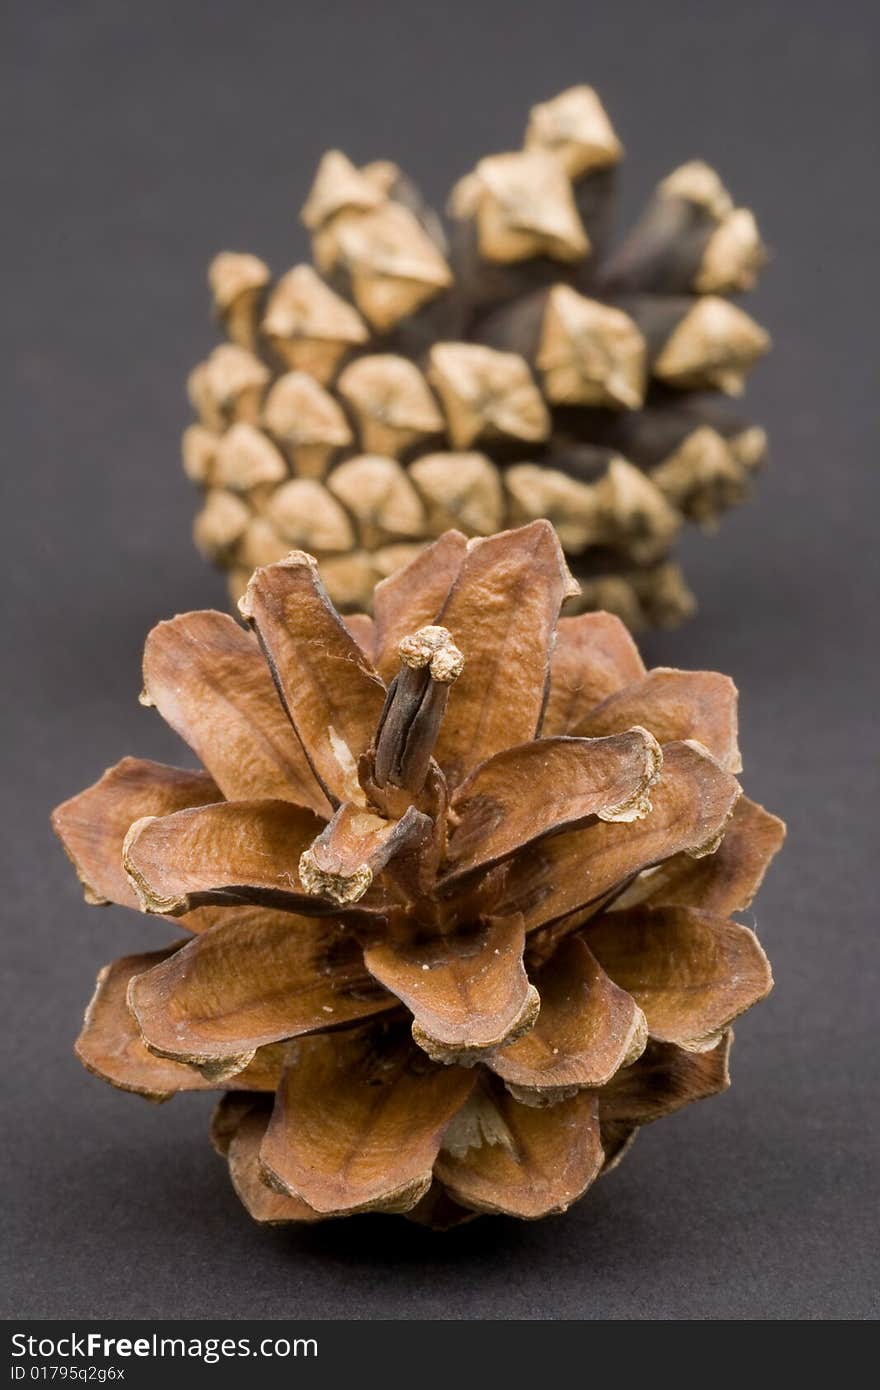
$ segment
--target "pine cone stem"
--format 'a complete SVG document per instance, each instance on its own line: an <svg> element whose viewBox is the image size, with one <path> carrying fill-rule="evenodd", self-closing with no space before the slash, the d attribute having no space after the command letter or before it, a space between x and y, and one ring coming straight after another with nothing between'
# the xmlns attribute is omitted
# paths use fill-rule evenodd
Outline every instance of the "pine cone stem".
<svg viewBox="0 0 880 1390"><path fill-rule="evenodd" d="M464 667L464 659L447 630L441 627L424 627L412 635L402 639L398 647L401 663L399 673L391 683L377 731L373 777L380 788L390 784L417 794L423 789L451 687Z"/></svg>

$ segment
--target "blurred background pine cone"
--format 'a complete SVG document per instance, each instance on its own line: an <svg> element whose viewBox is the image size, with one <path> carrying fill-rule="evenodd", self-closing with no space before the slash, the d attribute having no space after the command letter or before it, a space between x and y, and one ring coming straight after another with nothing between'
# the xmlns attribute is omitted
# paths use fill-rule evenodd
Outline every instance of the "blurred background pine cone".
<svg viewBox="0 0 880 1390"><path fill-rule="evenodd" d="M695 606L672 552L684 520L712 528L723 510L742 501L766 452L766 434L729 407L770 339L731 298L751 288L766 256L752 212L736 207L714 170L698 160L682 165L659 184L634 228L614 246L608 245L615 184L623 149L594 90L580 85L531 110L522 149L484 158L452 188L445 224L395 165L381 160L357 169L339 150L324 155L301 214L312 238L314 265L298 264L277 278L254 255L223 252L210 264L209 278L216 310L229 338L191 372L188 391L198 418L183 435L184 469L205 495L193 532L201 552L228 571L233 600L240 596L253 570L299 547L317 556L333 602L347 610L365 607L376 584L450 526L478 536L544 516L554 522L582 590L580 606L613 611L632 627L676 624Z"/></svg>

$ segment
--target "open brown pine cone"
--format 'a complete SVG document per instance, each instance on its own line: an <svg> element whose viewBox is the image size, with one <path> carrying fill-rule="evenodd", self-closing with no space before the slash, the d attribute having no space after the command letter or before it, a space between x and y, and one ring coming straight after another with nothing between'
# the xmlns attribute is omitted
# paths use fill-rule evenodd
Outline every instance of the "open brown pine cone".
<svg viewBox="0 0 880 1390"><path fill-rule="evenodd" d="M229 336L190 376L190 396L200 419L184 433L184 468L206 495L194 529L199 548L227 570L237 600L255 567L277 561L294 545L317 555L330 596L342 610L367 608L374 585L450 526L476 536L544 516L553 521L581 586L580 607L613 610L631 626L673 624L692 611L693 600L671 555L683 519L711 526L725 508L741 501L766 450L765 433L729 410L722 396L741 394L747 372L770 345L766 333L729 298L753 285L765 255L752 213L735 205L714 171L698 160L682 166L659 184L639 223L610 255L607 230L622 147L593 89L579 86L532 110L522 150L484 159L452 190L447 229L396 165L380 161L358 169L338 150L324 156L301 216L312 235L314 265L299 264L274 281L267 265L253 255L225 252L214 259L209 276L217 311Z"/></svg>
<svg viewBox="0 0 880 1390"><path fill-rule="evenodd" d="M645 669L623 624L603 612L559 619L560 606L575 590L552 526L543 521L477 541L451 530L375 590L374 615L341 619L326 596L313 557L298 551L254 574L240 607L255 636L218 611L189 613L156 626L145 645L143 702L156 708L205 766L195 773L128 757L55 812L53 822L91 902L114 902L178 920L191 937L103 968L76 1049L85 1066L116 1086L159 1100L186 1090L224 1089L213 1130L242 1201L259 1222L309 1221L367 1210L395 1211L439 1227L488 1211L530 1218L566 1209L625 1149L641 1125L726 1087L730 1022L770 990L770 968L754 934L730 916L748 905L783 835L782 823L739 793L735 686L721 674Z"/></svg>

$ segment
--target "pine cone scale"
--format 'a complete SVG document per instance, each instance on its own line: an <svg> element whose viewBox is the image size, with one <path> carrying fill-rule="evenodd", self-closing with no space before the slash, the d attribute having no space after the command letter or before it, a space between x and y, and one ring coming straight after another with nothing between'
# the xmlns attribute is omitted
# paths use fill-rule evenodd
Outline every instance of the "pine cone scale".
<svg viewBox="0 0 880 1390"><path fill-rule="evenodd" d="M306 897L294 875L265 867L283 862L301 846L301 853L321 830L322 822L314 813L291 802L268 801L224 802L183 810L164 817L142 817L133 823L122 846L122 863L144 912L181 916L196 907L234 903L273 906L282 898L294 912Z"/></svg>
<svg viewBox="0 0 880 1390"><path fill-rule="evenodd" d="M434 1167L438 1177L454 1199L475 1210L533 1219L566 1209L583 1194L600 1171L603 1155L599 1130L599 1106L595 1094L586 1090L541 1110L519 1104L499 1085L489 1084L472 1097L473 1117L460 1110L457 1130L449 1130Z"/></svg>
<svg viewBox="0 0 880 1390"><path fill-rule="evenodd" d="M656 668L638 681L611 694L575 724L571 734L579 737L594 738L631 728L636 716L645 720L661 743L691 740L698 742L728 771L738 774L743 768L737 740L737 691L730 678L711 672L685 672Z"/></svg>
<svg viewBox="0 0 880 1390"><path fill-rule="evenodd" d="M784 823L743 794L738 800L720 845L715 853L697 860L686 854L674 855L656 867L648 878L634 882L618 901L619 906L635 906L639 903L700 908L723 917L748 908L760 886L768 864L781 847L785 837Z"/></svg>
<svg viewBox="0 0 880 1390"><path fill-rule="evenodd" d="M384 686L365 660L364 655L331 606L318 576L313 558L301 552L293 552L282 564L256 572L240 605L242 615L254 625L283 704L316 775L332 804L358 797L355 761L370 745L384 702Z"/></svg>
<svg viewBox="0 0 880 1390"><path fill-rule="evenodd" d="M752 932L738 923L688 908L663 906L613 911L589 923L582 934L601 965L644 1011L649 1038L695 1051L702 1051L701 1040L714 1037L770 991L772 982L768 961ZM675 982L668 996L665 987L667 980Z"/></svg>
<svg viewBox="0 0 880 1390"><path fill-rule="evenodd" d="M551 658L550 683L541 731L545 737L573 734L579 720L608 697L645 676L645 668L632 639L619 621L604 612L560 619L557 630L557 640Z"/></svg>
<svg viewBox="0 0 880 1390"><path fill-rule="evenodd" d="M139 900L122 864L122 845L133 821L146 815L159 817L176 811L216 802L223 799L219 789L207 773L186 771L142 759L125 758L107 772L91 787L56 808L52 817L53 828L63 844L82 884L87 901L97 904L113 903L137 909Z"/></svg>
<svg viewBox="0 0 880 1390"><path fill-rule="evenodd" d="M321 920L262 910L217 925L192 940L166 960L132 980L128 1003L145 1043L152 1053L203 1071L226 1067L232 1058L313 1031L348 1025L397 1007L398 1000L382 988L367 970L356 938ZM234 962L233 987L228 989L230 962Z"/></svg>
<svg viewBox="0 0 880 1390"><path fill-rule="evenodd" d="M136 975L149 970L175 954L177 948L173 946L163 950L125 957L104 967L97 978L95 992L86 1012L83 1026L74 1048L76 1055L88 1070L124 1090L131 1090L155 1101L165 1101L180 1091L208 1089L211 1084L190 1067L170 1059L161 1061L147 1050L136 1022L127 1005L127 993L130 980Z"/></svg>
<svg viewBox="0 0 880 1390"><path fill-rule="evenodd" d="M393 1026L336 1035L318 1035L295 1043L260 1152L261 1165L274 1186L299 1196L324 1216L367 1210L409 1210L426 1193L444 1129L460 1109L475 1084L475 1074L461 1068L433 1066L407 1037L406 1030Z"/></svg>
<svg viewBox="0 0 880 1390"><path fill-rule="evenodd" d="M253 1219L263 1225L279 1225L291 1222L310 1223L322 1218L299 1197L276 1191L266 1183L260 1163L260 1154L271 1114L271 1108L252 1103L242 1114L230 1118L232 1129L226 1151L231 1181L238 1197Z"/></svg>
<svg viewBox="0 0 880 1390"><path fill-rule="evenodd" d="M369 946L363 955L369 972L397 996L413 1015L413 1033L423 1050L436 1062L471 1061L486 1056L529 1027L537 1014L538 999L528 980L523 963L525 939L523 920L516 915L488 919L482 928L460 933L452 940L447 936L425 937L405 945L389 940Z"/></svg>
<svg viewBox="0 0 880 1390"><path fill-rule="evenodd" d="M728 1064L733 1033L728 1029L715 1047L704 1052L689 1052L669 1044L650 1042L634 1066L617 1072L602 1092L600 1108L603 1122L643 1125L673 1113L693 1101L723 1092L730 1084Z"/></svg>
<svg viewBox="0 0 880 1390"><path fill-rule="evenodd" d="M548 835L599 819L608 821L637 819L650 810L650 791L660 776L663 754L655 738L645 730L631 727L626 733L606 739L545 739L500 753L484 761L457 790L451 805L458 821L449 841L449 858L452 868L448 879L506 859ZM540 796L537 814L533 801Z"/></svg>
<svg viewBox="0 0 880 1390"><path fill-rule="evenodd" d="M222 1083L180 1060L149 1050L135 1016L128 1004L129 987L136 977L142 977L174 957L181 950L179 943L162 950L126 957L111 963L99 972L93 997L86 1011L83 1027L75 1043L75 1053L88 1070L119 1089L139 1094L153 1101L165 1101L179 1092L215 1089ZM277 1044L260 1047L251 1062L236 1074L236 1083L251 1094L261 1092L273 1094L279 1084L284 1058L283 1047Z"/></svg>
<svg viewBox="0 0 880 1390"><path fill-rule="evenodd" d="M452 786L461 781L474 766L502 749L532 739L540 725L556 623L562 604L575 588L549 523L540 522L506 534L517 538L511 543L498 536L470 544L460 570L437 617L451 631L459 634L466 665L451 695L449 716L442 726L435 754Z"/></svg>
<svg viewBox="0 0 880 1390"><path fill-rule="evenodd" d="M534 973L542 1005L535 1026L521 1038L503 1047L493 1061L493 1070L523 1103L546 1104L578 1090L603 1087L620 1068L630 1065L641 1054L646 1042L645 1017L631 995L617 985L604 971L579 934L565 939L553 956Z"/></svg>
<svg viewBox="0 0 880 1390"><path fill-rule="evenodd" d="M739 783L696 747L682 742L663 745L663 772L651 795L652 809L638 821L621 824L598 822L585 828L549 837L511 859L504 891L503 909L523 912L529 932L605 901L606 895L649 868L675 854L701 855L723 833L740 794Z"/></svg>
<svg viewBox="0 0 880 1390"><path fill-rule="evenodd" d="M142 704L154 706L212 774L224 798L231 800L261 798L290 800L326 816L330 806L279 703L269 670L256 644L231 617L210 611L185 615L157 625L148 638L144 652Z"/></svg>

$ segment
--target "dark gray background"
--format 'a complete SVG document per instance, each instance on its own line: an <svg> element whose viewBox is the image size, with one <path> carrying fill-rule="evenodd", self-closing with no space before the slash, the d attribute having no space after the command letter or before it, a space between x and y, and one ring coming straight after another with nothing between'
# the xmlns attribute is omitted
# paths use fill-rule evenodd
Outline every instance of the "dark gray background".
<svg viewBox="0 0 880 1390"><path fill-rule="evenodd" d="M871 61L877 11L873 4L550 0L528 3L171 3L79 2L12 5L1 92L7 112L2 315L14 352L3 379L6 653L5 968L9 974L4 1111L10 1232L1 1249L8 1314L51 1317L670 1318L864 1318L872 1315L876 1206L876 961L875 716L877 533L876 285L878 230ZM179 761L177 741L137 700L141 642L152 622L186 608L224 605L223 583L194 554L188 537L194 500L177 463L186 371L212 343L203 269L218 248L252 249L281 269L306 251L297 213L321 150L337 143L357 159L394 157L437 198L481 154L516 146L529 104L583 79L597 85L627 146L625 212L673 165L697 154L717 163L738 199L754 206L776 257L750 307L773 330L776 351L755 375L749 407L772 430L773 460L752 505L725 519L719 539L689 538L685 552L702 611L688 627L644 642L653 662L725 669L740 683L747 790L790 820L790 840L756 905L757 927L776 966L776 993L738 1028L732 1093L644 1132L626 1163L567 1216L532 1225L490 1220L440 1238L393 1219L366 1218L291 1234L252 1227L205 1139L211 1100L179 1098L161 1109L114 1092L80 1070L69 1050L97 968L110 957L163 942L166 928L118 909L88 909L47 823L48 810L126 752Z"/></svg>

